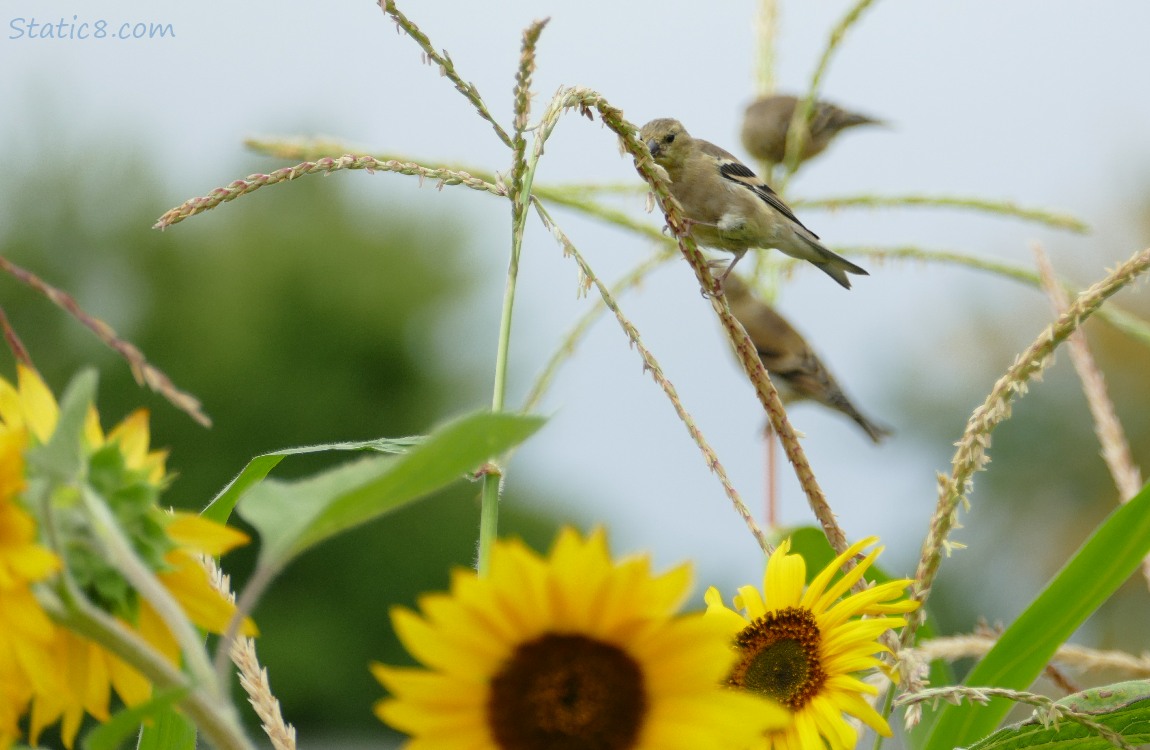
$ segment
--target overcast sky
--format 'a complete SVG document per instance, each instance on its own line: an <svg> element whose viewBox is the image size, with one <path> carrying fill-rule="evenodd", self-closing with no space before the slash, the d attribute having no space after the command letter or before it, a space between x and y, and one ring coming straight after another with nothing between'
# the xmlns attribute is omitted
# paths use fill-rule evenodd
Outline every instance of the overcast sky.
<svg viewBox="0 0 1150 750"><path fill-rule="evenodd" d="M828 244L915 244L1028 263L1033 239L1044 242L1063 273L1085 284L1146 243L1129 219L1150 193L1149 102L1143 73L1150 68L1150 3L974 0L919 3L879 0L850 33L824 80L826 98L889 120L891 128L854 131L805 169L791 187L791 196L916 192L981 196L1074 213L1095 228L1090 236L1069 235L1007 219L926 209L798 213ZM259 134L322 134L427 163L460 162L506 171L510 156L485 124L372 2L87 2L6 0L0 42L0 131L6 159L48 160L60 146L37 138L46 112L65 145L97 140L153 159L169 179L154 213L237 178L238 162L268 171L285 164L245 153L242 139ZM846 292L817 272L802 272L783 292L779 306L811 340L864 411L895 428L897 437L877 449L848 421L805 405L791 411L817 475L851 537L881 533L908 574L935 498L935 472L948 467L951 446L919 444L888 386L921 384L925 398L965 360L982 356L977 340L962 336L962 313L981 296L1012 317L1002 331L1018 351L1037 335L1047 304L1027 289L952 267L887 265ZM536 114L561 84L596 88L636 123L667 115L738 154L739 115L753 92L755 2L617 2L410 0L399 5L477 87L506 124L521 31L534 17L552 17L539 45ZM529 475L562 487L563 513L581 525L608 524L618 549L653 549L661 565L692 557L703 579L746 580L758 576L758 552L692 443L613 321L597 324L544 403L553 420L517 457L508 479ZM736 367L687 265L677 261L622 301L748 503L759 509L763 484L762 411ZM402 190L404 207L449 212L479 228L471 241L477 288L466 327L444 332L437 355L455 357L489 388L508 243L508 207L492 197L460 189L436 192L410 178L358 172L331 177L355 183L368 210L388 211L386 197ZM576 269L535 222L528 233L513 344L512 405L519 401L560 336L593 299L578 299ZM609 132L572 114L550 140L538 181L636 180ZM777 76L784 90L805 86L845 1L783 2ZM611 279L652 252L651 242L559 210L558 221L600 274ZM796 483L783 481L785 522L811 520ZM171 26L166 38L114 39L140 22ZM33 19L73 38L33 38ZM109 38L74 38L103 21ZM968 413L947 414L957 440ZM643 217L641 196L630 207Z"/></svg>

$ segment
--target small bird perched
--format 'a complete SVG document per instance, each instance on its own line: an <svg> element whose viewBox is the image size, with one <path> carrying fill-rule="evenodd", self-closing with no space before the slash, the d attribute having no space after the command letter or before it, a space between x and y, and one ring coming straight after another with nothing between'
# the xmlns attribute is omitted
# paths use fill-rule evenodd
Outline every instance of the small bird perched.
<svg viewBox="0 0 1150 750"><path fill-rule="evenodd" d="M847 398L829 371L797 331L771 307L753 295L747 285L736 275L727 280L725 292L730 311L746 330L784 403L806 400L813 400L848 416L859 425L876 444L891 434L889 429L878 425L861 414Z"/></svg>
<svg viewBox="0 0 1150 750"><path fill-rule="evenodd" d="M771 95L757 99L748 106L745 112L741 137L746 151L756 158L773 165L783 163L785 159L787 134L796 108L801 100L792 95ZM828 102L815 100L799 159L800 163L820 154L840 132L848 128L868 124L884 124L881 120L848 111Z"/></svg>
<svg viewBox="0 0 1150 750"><path fill-rule="evenodd" d="M867 271L832 252L820 243L818 236L805 227L776 193L733 155L705 140L692 138L677 119L654 119L642 127L640 135L658 165L664 168L669 176L671 191L684 210L691 237L701 245L731 252L736 256L718 280L720 288L742 256L751 248L775 248L790 256L811 262L845 288L851 288L846 273L868 275Z"/></svg>

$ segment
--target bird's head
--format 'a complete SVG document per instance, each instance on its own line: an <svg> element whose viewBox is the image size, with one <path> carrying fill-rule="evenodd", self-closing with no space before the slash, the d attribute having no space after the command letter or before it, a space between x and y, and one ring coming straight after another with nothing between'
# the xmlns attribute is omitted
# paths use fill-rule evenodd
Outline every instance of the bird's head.
<svg viewBox="0 0 1150 750"><path fill-rule="evenodd" d="M692 139L679 121L668 118L661 118L650 121L640 129L640 138L647 146L656 162L665 167L674 164L681 163L688 150Z"/></svg>

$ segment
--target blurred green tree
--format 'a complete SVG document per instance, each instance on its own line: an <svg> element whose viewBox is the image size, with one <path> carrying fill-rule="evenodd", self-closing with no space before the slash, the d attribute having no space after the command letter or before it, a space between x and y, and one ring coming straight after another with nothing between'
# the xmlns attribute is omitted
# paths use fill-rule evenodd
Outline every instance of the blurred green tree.
<svg viewBox="0 0 1150 750"><path fill-rule="evenodd" d="M107 321L183 388L200 398L216 424L207 431L158 396L136 386L125 364L64 312L9 278L0 281L4 308L44 376L58 391L78 368L93 363L101 372L100 410L108 424L143 403L151 409L154 446L170 448L169 470L177 475L166 497L175 506L199 510L256 454L293 445L418 434L457 411L486 404L491 373L464 372L430 353L439 325L472 326L467 320L443 321L443 313L467 299L483 262L465 256L466 218L415 212L399 199L385 211L348 198L358 174L325 180L312 177L268 189L161 233L150 228L157 216L187 195L177 195L139 160L94 150L60 162L85 165L74 173L36 168L5 181L0 219L0 253L74 296L89 312ZM395 602L411 604L419 592L446 589L450 566L472 564L478 519L477 488L464 484L326 544L288 569L255 612L263 634L256 644L287 719L308 736L341 732L386 733L369 709L382 692L366 668L371 659L400 663L408 659L393 636L386 607ZM552 537L553 522L507 513L503 529L544 547ZM303 475L348 456L318 456L285 460L276 475ZM241 585L255 552L255 544L224 561ZM252 171L223 165L216 172L229 178Z"/></svg>

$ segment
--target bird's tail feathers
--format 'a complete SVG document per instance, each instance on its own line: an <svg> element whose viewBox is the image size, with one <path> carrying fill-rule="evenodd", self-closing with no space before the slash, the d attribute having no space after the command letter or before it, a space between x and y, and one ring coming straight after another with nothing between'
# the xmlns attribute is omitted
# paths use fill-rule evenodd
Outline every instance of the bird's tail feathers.
<svg viewBox="0 0 1150 750"><path fill-rule="evenodd" d="M846 274L869 275L867 271L861 267L836 254L817 241L798 233L798 235L815 253L818 258L810 258L811 262L826 273L839 284L846 289L851 289L851 284Z"/></svg>
<svg viewBox="0 0 1150 750"><path fill-rule="evenodd" d="M830 405L843 413L859 425L875 444L879 444L886 438L893 434L892 429L871 420L858 411L842 392L836 389L830 400Z"/></svg>

